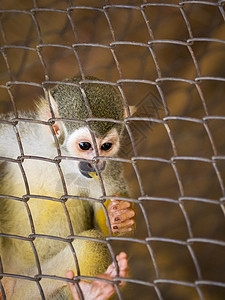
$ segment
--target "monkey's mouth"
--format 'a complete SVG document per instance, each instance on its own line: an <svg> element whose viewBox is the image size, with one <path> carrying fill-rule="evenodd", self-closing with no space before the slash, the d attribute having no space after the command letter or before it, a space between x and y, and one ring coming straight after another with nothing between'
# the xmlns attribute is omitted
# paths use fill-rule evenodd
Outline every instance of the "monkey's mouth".
<svg viewBox="0 0 225 300"><path fill-rule="evenodd" d="M82 175L88 178L92 178L97 177L96 171L93 165L88 162L81 161L79 164L79 169ZM100 161L97 165L99 172L102 172L105 168L105 161L101 162ZM92 176L89 174L92 173L96 175Z"/></svg>

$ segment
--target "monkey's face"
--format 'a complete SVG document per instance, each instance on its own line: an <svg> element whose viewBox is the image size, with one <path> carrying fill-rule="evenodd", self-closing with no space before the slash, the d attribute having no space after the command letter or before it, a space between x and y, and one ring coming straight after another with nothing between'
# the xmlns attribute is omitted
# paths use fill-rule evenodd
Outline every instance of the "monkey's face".
<svg viewBox="0 0 225 300"><path fill-rule="evenodd" d="M114 128L107 133L103 138L100 138L95 135L93 140L91 133L87 127L82 127L77 129L71 134L66 138L65 143L66 148L70 155L87 160L88 161L80 161L78 165L80 173L87 178L91 178L90 173L96 173L95 165L99 172L102 172L105 168L106 162L100 157L110 157L114 155L118 152L120 144L119 143L119 135L116 129ZM96 145L93 144L95 139Z"/></svg>

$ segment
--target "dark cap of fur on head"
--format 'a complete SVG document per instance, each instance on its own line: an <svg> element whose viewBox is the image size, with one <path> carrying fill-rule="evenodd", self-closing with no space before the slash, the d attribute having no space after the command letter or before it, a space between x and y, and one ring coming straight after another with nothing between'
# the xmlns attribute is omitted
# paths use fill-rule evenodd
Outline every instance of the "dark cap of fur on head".
<svg viewBox="0 0 225 300"><path fill-rule="evenodd" d="M60 118L80 120L83 121L90 117L107 119L122 120L124 119L124 109L122 100L120 95L113 86L99 83L82 83L82 88L84 91L92 114L91 117L85 104L85 100L80 88L78 85L82 78L80 77L73 77L64 81L51 89L51 94L55 100L58 106L58 111ZM93 131L99 136L105 136L108 131L115 127L119 133L122 131L122 124L104 121L90 121L88 123L92 131ZM68 131L72 131L81 126L79 123L71 122L65 122ZM98 78L90 76L86 77L87 80L101 81ZM75 85L71 85L63 84L63 82L77 84Z"/></svg>

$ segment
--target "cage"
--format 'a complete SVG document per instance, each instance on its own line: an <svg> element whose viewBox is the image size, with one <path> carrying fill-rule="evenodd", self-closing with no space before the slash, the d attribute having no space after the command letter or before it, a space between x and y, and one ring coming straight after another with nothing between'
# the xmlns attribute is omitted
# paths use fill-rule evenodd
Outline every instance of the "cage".
<svg viewBox="0 0 225 300"><path fill-rule="evenodd" d="M225 180L225 70L224 66L225 52L225 0L158 0L150 1L82 0L34 0L12 1L0 0L0 67L0 124L5 123L5 115L10 111L14 114L9 124L16 131L18 122L32 122L21 117L20 111L28 112L35 109L36 100L46 94L47 89L67 78L78 75L84 80L88 76L95 76L119 89L125 107L136 106L136 113L126 116L124 137L118 160L122 162L131 194L130 201L134 203L136 212L136 231L132 237L108 236L106 240L112 253L127 252L129 260L129 275L121 280L127 283L122 289L118 288L118 278L114 282L116 289L113 299L190 300L222 300L225 296L225 210L224 206L225 196L224 184ZM0 286L3 300L5 299L4 278L19 278L27 283L27 289L32 281L40 291L40 299L46 299L41 287L43 278L40 273L28 278L23 274L9 274L4 271L4 261L0 263ZM0 237L17 238L22 242L31 236L13 236L6 232L0 232ZM22 165L27 158L22 152L17 162ZM24 205L30 206L27 200L28 194L23 197ZM1 165L8 160L0 156ZM0 201L5 195L0 194Z"/></svg>

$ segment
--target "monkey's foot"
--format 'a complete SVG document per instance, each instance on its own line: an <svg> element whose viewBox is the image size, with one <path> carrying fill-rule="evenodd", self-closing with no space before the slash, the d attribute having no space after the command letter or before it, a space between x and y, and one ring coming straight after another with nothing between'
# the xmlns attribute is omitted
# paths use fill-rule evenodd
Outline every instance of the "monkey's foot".
<svg viewBox="0 0 225 300"><path fill-rule="evenodd" d="M130 232L133 230L134 221L133 217L135 216L135 212L134 211L131 207L131 203L127 201L117 200L111 200L111 202L108 207L108 212L111 225L112 232L116 234Z"/></svg>
<svg viewBox="0 0 225 300"><path fill-rule="evenodd" d="M114 285L109 282L104 281L100 281L96 279L90 283L83 281L79 281L79 285L81 289L85 300L106 300L111 296L112 296L115 291L115 289ZM120 277L124 277L127 275L128 265L127 257L126 253L122 252L116 257L119 267L119 275ZM116 276L117 275L116 270L114 263L112 263L108 268L105 273L97 276L99 278L110 280L113 280ZM70 287L74 300L78 300L80 299L77 292L76 287L72 284L74 283L69 283ZM74 275L73 271L69 271L65 274L68 279L73 279ZM122 282L121 285L123 284Z"/></svg>

